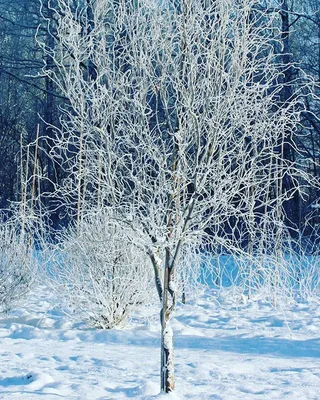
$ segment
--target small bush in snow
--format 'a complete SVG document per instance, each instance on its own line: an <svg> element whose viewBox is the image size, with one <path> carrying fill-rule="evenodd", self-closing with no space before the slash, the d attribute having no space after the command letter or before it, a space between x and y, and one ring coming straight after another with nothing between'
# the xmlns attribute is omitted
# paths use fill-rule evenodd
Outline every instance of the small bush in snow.
<svg viewBox="0 0 320 400"><path fill-rule="evenodd" d="M148 261L138 249L137 244L132 241L133 233L130 227L121 227L106 214L94 217L88 217L81 222L80 226L70 228L63 233L60 243L53 258L54 272L54 281L59 283L59 288L67 300L67 304L74 312L85 316L90 325L100 328L107 329L123 325L135 307L140 304L150 302L153 297L153 290L152 271Z"/></svg>
<svg viewBox="0 0 320 400"><path fill-rule="evenodd" d="M1 222L0 225L0 312L8 312L18 301L23 295L27 293L35 277L35 259L33 255L33 249L30 242L19 230L13 223L7 222Z"/></svg>

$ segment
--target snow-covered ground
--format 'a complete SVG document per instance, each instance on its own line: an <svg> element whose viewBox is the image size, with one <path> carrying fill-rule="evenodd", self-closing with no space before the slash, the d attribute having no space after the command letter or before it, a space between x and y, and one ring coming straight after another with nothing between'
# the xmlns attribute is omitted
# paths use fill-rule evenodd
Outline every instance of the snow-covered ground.
<svg viewBox="0 0 320 400"><path fill-rule="evenodd" d="M40 288L29 295L26 305L6 316L0 316L0 399L30 399L34 400L65 399L93 400L98 399L224 399L228 400L241 399L295 399L302 400L320 399L320 305L317 301L287 305L281 309L274 310L265 302L257 300L240 305L229 299L229 292L207 291L190 304L180 305L173 323L175 337L176 391L169 395L159 395L159 364L160 354L159 325L156 321L147 323L132 322L126 329L107 331L89 329L84 324L73 321L56 307L46 288Z"/></svg>

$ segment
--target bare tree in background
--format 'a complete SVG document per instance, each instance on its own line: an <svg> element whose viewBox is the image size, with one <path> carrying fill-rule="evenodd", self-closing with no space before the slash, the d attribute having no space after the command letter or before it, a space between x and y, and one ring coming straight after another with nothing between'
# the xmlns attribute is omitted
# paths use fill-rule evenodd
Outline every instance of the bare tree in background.
<svg viewBox="0 0 320 400"><path fill-rule="evenodd" d="M55 64L55 70L45 70L69 99L70 107L64 109L62 130L58 136L52 152L68 173L68 179L57 189L62 203L67 203L80 222L89 211L110 208L114 214L110 216L120 227L130 227L139 246L153 267L156 288L162 305L161 318L162 343L161 350L161 389L166 392L174 390L173 335L170 322L177 303L176 282L176 267L185 248L208 249L214 253L218 249L234 254L250 255L279 248L283 229L282 205L293 196L297 189L296 168L284 157L284 148L299 118L297 93L279 106L285 67L274 50L277 40L273 12L259 8L254 0L235 1L231 0L201 1L197 0L163 1L88 0L76 4L71 0L58 0L52 14L57 26L54 49L43 47ZM291 175L291 190L283 190L283 175ZM269 276L277 283L270 268Z"/></svg>
<svg viewBox="0 0 320 400"><path fill-rule="evenodd" d="M1 134L0 159L0 207L7 210L11 208L12 202L20 201L21 192L25 189L21 186L22 163L29 162L28 168L30 173L34 168L33 160L36 164L37 175L43 176L41 182L36 181L34 194L40 196L42 192L52 191L52 186L59 178L59 172L52 163L52 159L47 155L51 147L50 140L51 126L59 124L58 111L58 104L62 105L65 99L57 91L48 75L41 76L40 73L43 66L43 53L36 40L36 35L51 48L54 44L53 37L48 32L45 26L39 27L40 22L43 21L40 11L40 4L38 0L17 0L13 2L6 0L0 0L0 130ZM51 1L43 1L42 13L49 19ZM27 195L29 201L31 197L32 176L26 176L28 182ZM52 68L49 55L47 55L46 63L51 70ZM30 156L35 154L37 146L37 160ZM47 208L50 209L50 204L46 204ZM51 216L54 220L54 210Z"/></svg>

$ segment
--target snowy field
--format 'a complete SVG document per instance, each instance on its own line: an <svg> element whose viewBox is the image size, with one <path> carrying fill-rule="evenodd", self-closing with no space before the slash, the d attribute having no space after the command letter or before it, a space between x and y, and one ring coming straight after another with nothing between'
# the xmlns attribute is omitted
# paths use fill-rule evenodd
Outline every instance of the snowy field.
<svg viewBox="0 0 320 400"><path fill-rule="evenodd" d="M281 309L274 310L266 302L257 300L243 304L228 300L228 290L218 292L212 289L201 295L191 303L179 306L173 325L175 335L176 391L169 395L159 395L159 366L160 350L159 325L155 319L148 322L132 322L126 329L107 331L89 329L83 324L72 320L59 310L47 289L41 288L29 294L26 306L0 318L0 399L42 400L65 399L93 400L98 399L223 399L227 400L240 399L297 399L302 400L320 399L320 303L315 301L307 303L289 304Z"/></svg>

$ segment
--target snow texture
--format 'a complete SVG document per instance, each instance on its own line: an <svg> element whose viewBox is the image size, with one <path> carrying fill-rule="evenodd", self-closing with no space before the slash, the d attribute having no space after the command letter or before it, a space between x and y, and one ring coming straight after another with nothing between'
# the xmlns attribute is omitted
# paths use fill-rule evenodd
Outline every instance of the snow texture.
<svg viewBox="0 0 320 400"><path fill-rule="evenodd" d="M173 344L173 332L171 327L169 324L169 322L167 322L163 335L163 339L164 347L165 348L169 350L172 350Z"/></svg>
<svg viewBox="0 0 320 400"><path fill-rule="evenodd" d="M172 280L170 280L169 284L169 288L172 292L176 291L176 289L175 282Z"/></svg>
<svg viewBox="0 0 320 400"><path fill-rule="evenodd" d="M320 302L288 304L282 310L276 310L262 300L248 300L246 304L233 301L228 288L219 292L212 289L200 295L193 303L179 306L175 317L170 321L174 333L176 390L170 395L159 394L160 340L160 322L141 323L138 319L124 330L101 330L88 328L83 324L74 322L60 310L46 288L41 288L30 294L24 309L17 310L8 316L0 315L0 400L51 400L66 399L70 400L155 399L235 400L266 399L312 400L319 399L320 385Z"/></svg>

